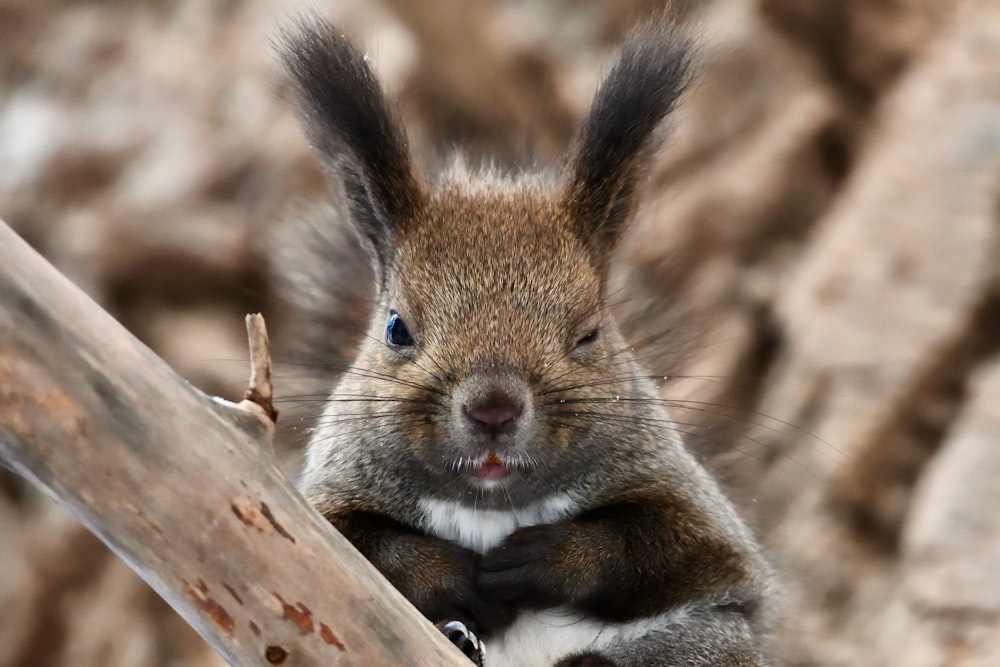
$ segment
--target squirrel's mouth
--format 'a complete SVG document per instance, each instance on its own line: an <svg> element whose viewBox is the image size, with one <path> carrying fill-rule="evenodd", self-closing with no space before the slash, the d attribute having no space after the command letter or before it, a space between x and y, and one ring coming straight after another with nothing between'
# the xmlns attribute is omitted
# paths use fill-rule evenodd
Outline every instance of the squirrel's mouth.
<svg viewBox="0 0 1000 667"><path fill-rule="evenodd" d="M475 477L486 480L498 480L507 476L510 471L510 466L500 459L495 452L490 451L485 459L480 463L474 464L470 471Z"/></svg>
<svg viewBox="0 0 1000 667"><path fill-rule="evenodd" d="M531 467L531 462L527 456L518 452L499 452L495 450L489 450L486 454L473 458L461 458L456 461L453 466L456 472L465 473L482 482L498 482L504 479L517 469L526 469Z"/></svg>

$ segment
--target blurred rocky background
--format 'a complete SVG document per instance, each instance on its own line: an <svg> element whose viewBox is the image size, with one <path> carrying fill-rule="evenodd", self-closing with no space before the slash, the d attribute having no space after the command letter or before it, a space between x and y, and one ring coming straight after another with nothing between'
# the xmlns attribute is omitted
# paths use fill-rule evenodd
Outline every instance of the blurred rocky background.
<svg viewBox="0 0 1000 667"><path fill-rule="evenodd" d="M627 332L661 385L690 444L716 470L762 536L783 577L788 604L773 636L776 662L789 665L1000 666L1000 16L997 0L690 0L668 9L699 42L698 78L671 122L670 137L649 178L633 232L620 249L615 299ZM247 373L242 314L262 309L279 348L278 390L284 392L283 457L294 474L301 435L318 405L292 396L318 392L349 355L367 311L366 267L347 234L313 222L326 187L291 112L272 46L279 25L310 6L339 23L364 44L406 119L417 153L430 166L458 147L475 161L552 161L564 149L622 35L639 19L664 12L663 2L576 0L113 1L9 0L0 3L0 217L197 386L217 395L239 397ZM70 516L13 476L0 470L0 666L216 665L221 663L168 607ZM342 264L346 283L312 299L295 291L304 252ZM292 315L295 305L308 305L331 329L315 338ZM286 241L297 233L312 239L297 246Z"/></svg>

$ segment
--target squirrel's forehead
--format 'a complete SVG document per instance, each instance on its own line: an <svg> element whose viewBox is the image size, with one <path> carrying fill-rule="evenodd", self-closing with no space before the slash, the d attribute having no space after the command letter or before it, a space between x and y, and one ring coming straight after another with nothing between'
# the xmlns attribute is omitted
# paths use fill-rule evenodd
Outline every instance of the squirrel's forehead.
<svg viewBox="0 0 1000 667"><path fill-rule="evenodd" d="M490 297L517 290L527 294L551 291L555 287L567 289L576 282L585 286L596 280L583 249L572 239L539 238L539 234L519 233L513 230L500 231L496 229L477 234L440 238L437 242L418 247L401 248L404 254L399 258L403 276L409 283L433 285L438 289L445 288L473 293L480 297Z"/></svg>
<svg viewBox="0 0 1000 667"><path fill-rule="evenodd" d="M537 272L570 270L587 257L583 247L564 219L562 211L550 201L521 193L522 196L499 195L474 197L448 197L434 203L412 229L406 231L399 250L406 254L406 263L423 262L432 267L445 267L477 274L516 270Z"/></svg>
<svg viewBox="0 0 1000 667"><path fill-rule="evenodd" d="M541 314L557 320L579 310L593 310L599 297L600 280L585 249L550 193L538 192L528 183L522 187L497 191L446 191L433 198L421 216L401 231L397 240L395 270L401 290L398 295L415 308L447 319L468 320L476 317L537 320Z"/></svg>
<svg viewBox="0 0 1000 667"><path fill-rule="evenodd" d="M556 220L548 219L544 211L518 212L496 209L491 212L466 212L466 216L427 221L433 224L415 234L407 234L398 248L397 265L404 289L410 293L432 285L431 293L418 295L420 300L426 303L442 300L465 309L487 300L495 308L509 307L522 309L545 305L558 310L572 309L576 303L585 308L593 306L589 302L599 297L599 279L583 246L573 234Z"/></svg>

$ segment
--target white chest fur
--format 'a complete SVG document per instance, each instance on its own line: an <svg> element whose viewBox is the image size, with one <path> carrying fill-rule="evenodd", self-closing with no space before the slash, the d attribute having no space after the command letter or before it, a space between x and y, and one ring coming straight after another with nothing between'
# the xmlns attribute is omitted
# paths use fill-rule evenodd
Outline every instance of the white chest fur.
<svg viewBox="0 0 1000 667"><path fill-rule="evenodd" d="M580 615L570 610L561 608L523 612L509 629L485 643L487 667L552 667L558 660L577 653L601 650L613 645L637 640L651 633L669 633L672 627L683 624L690 616L690 610L684 606L656 616L624 623L603 623Z"/></svg>
<svg viewBox="0 0 1000 667"><path fill-rule="evenodd" d="M526 506L508 510L488 510L465 506L457 502L426 498L418 501L423 520L422 526L427 532L480 553L484 553L498 544L520 527L552 523L571 516L577 509L575 503L567 495L557 494Z"/></svg>

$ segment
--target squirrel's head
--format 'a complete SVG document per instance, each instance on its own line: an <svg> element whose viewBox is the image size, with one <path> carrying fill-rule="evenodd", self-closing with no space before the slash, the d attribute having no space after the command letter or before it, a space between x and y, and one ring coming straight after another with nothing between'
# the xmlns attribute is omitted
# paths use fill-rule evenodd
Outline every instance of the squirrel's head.
<svg viewBox="0 0 1000 667"><path fill-rule="evenodd" d="M337 433L371 448L393 444L394 460L418 461L437 489L487 496L501 488L509 500L527 500L551 491L551 484L593 465L592 442L628 428L616 396L638 393L633 362L605 307L608 261L633 211L636 187L645 174L656 131L677 100L686 78L686 49L663 27L648 28L632 37L603 84L560 172L508 177L487 171L471 174L458 167L429 182L415 171L404 130L387 104L365 57L334 29L315 20L287 37L284 59L300 94L307 132L335 186L347 202L352 223L373 259L379 284L372 323L356 363L335 392L312 447L345 443Z"/></svg>

